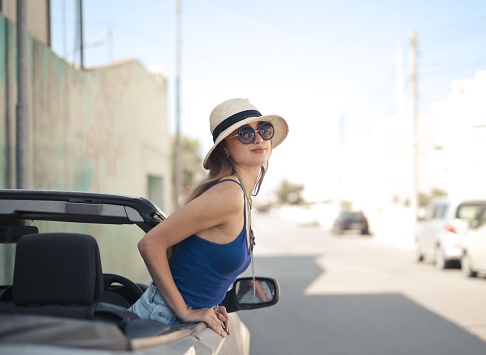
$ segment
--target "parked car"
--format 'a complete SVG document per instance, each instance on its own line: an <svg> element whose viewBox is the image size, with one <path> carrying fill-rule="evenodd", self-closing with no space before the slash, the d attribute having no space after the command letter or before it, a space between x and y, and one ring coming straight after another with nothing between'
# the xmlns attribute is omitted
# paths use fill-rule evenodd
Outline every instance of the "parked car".
<svg viewBox="0 0 486 355"><path fill-rule="evenodd" d="M476 277L480 273L486 274L486 204L481 207L481 208L475 218L471 221L469 230L467 232L462 245L463 249L461 259L461 266L464 276L469 277Z"/></svg>
<svg viewBox="0 0 486 355"><path fill-rule="evenodd" d="M50 191L0 190L0 249L2 263L0 267L0 354L81 354L249 354L250 333L235 312L271 306L277 303L279 296L279 287L276 280L262 277L238 279L227 293L223 304L230 313L231 336L223 338L202 323L185 323L175 327L170 327L158 321L141 319L128 309L140 296L147 287L147 281L134 280L116 272L113 265L104 274L101 255L107 255L107 248L119 265L131 270L134 260L140 258L135 243L148 231L159 223L164 223L165 214L147 199L134 197L94 193ZM256 283L256 289L266 293L261 297L248 297L248 292ZM134 248L125 248L137 255L131 258L121 246L129 238Z"/></svg>
<svg viewBox="0 0 486 355"><path fill-rule="evenodd" d="M368 221L366 217L362 211L341 211L338 215L333 224L332 231L336 234L342 234L347 231L359 231L362 235L366 235L370 234Z"/></svg>
<svg viewBox="0 0 486 355"><path fill-rule="evenodd" d="M416 259L420 262L426 259L434 261L437 268L442 269L450 267L455 264L459 265L462 255L462 244L470 223L475 217L480 209L486 202L486 200L465 200L455 201L449 198L439 198L432 201L427 207L424 219L418 222L415 235L416 249Z"/></svg>

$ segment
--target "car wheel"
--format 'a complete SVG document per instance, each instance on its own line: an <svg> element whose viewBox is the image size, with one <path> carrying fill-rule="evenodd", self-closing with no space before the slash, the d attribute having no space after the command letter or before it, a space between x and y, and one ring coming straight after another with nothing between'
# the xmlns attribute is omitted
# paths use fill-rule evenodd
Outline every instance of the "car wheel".
<svg viewBox="0 0 486 355"><path fill-rule="evenodd" d="M444 257L443 253L440 247L441 246L438 246L435 251L435 264L437 269L446 269L448 266L448 262Z"/></svg>
<svg viewBox="0 0 486 355"><path fill-rule="evenodd" d="M362 230L361 231L361 235L370 235L369 229L364 229Z"/></svg>
<svg viewBox="0 0 486 355"><path fill-rule="evenodd" d="M424 256L421 251L420 248L420 247L419 243L416 243L416 261L420 263L424 261Z"/></svg>
<svg viewBox="0 0 486 355"><path fill-rule="evenodd" d="M468 278L471 277L475 277L477 276L477 272L472 269L472 267L469 256L465 253L462 255L461 262L461 269L464 276Z"/></svg>

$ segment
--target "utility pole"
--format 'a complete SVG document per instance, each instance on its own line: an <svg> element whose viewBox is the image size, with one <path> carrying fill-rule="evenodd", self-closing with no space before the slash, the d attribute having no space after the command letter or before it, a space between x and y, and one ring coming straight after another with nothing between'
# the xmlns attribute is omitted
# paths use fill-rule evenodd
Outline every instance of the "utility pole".
<svg viewBox="0 0 486 355"><path fill-rule="evenodd" d="M181 58L180 54L181 32L181 11L180 0L176 0L176 65L175 88L175 104L176 126L174 150L174 167L175 171L174 178L174 207L179 206L179 195L182 189L183 175L181 137L180 97L180 68Z"/></svg>
<svg viewBox="0 0 486 355"><path fill-rule="evenodd" d="M62 3L62 28L63 44L63 48L64 60L68 61L67 60L68 52L67 39L66 35L67 31L66 20L66 5L65 1L67 0L63 0Z"/></svg>
<svg viewBox="0 0 486 355"><path fill-rule="evenodd" d="M411 182L411 187L410 204L413 214L413 223L415 224L417 216L418 202L417 204L418 196L418 125L417 102L417 47L418 37L416 32L412 31L410 38L411 60L411 135L412 139L411 144L411 158L412 162L411 167L412 171Z"/></svg>
<svg viewBox="0 0 486 355"><path fill-rule="evenodd" d="M26 0L17 0L17 92L16 121L16 189L27 189L31 188L31 178L30 149L31 145L30 136L30 129L28 112L27 93L28 89L27 84L27 76L28 72L27 67L26 8Z"/></svg>
<svg viewBox="0 0 486 355"><path fill-rule="evenodd" d="M5 188L9 189L13 188L13 160L11 155L13 144L13 137L11 136L12 128L10 109L10 99L11 95L10 88L10 63L10 55L9 46L7 45L4 51L4 68L3 68L5 75L5 94L4 98L5 106L5 133L6 131L5 140L5 148L6 166L4 178L5 178ZM4 37L3 39L5 44L9 44L10 32L8 22L4 20ZM1 2L0 4L0 11L3 11Z"/></svg>
<svg viewBox="0 0 486 355"><path fill-rule="evenodd" d="M84 32L83 25L83 5L82 0L78 0L78 4L79 24L78 22L79 30L79 39L80 59L80 69L84 71L84 39L83 30Z"/></svg>

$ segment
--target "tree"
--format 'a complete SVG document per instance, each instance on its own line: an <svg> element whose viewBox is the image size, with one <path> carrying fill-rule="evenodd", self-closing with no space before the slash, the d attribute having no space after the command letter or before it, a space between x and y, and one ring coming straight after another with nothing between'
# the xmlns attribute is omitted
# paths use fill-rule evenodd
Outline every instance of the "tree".
<svg viewBox="0 0 486 355"><path fill-rule="evenodd" d="M279 202L285 204L290 204L299 205L305 203L304 199L302 195L304 189L304 185L292 183L287 180L282 180L280 187L276 191L277 197Z"/></svg>
<svg viewBox="0 0 486 355"><path fill-rule="evenodd" d="M200 154L200 144L199 140L188 138L190 137L182 137L183 161L184 166L183 173L183 179L184 177L183 186L186 188L191 186L202 177L205 173L205 171L202 167L202 158Z"/></svg>
<svg viewBox="0 0 486 355"><path fill-rule="evenodd" d="M429 204L432 199L440 197L446 197L448 196L447 192L438 188L434 188L429 194L423 193L424 192L418 194L418 202L420 207L425 207Z"/></svg>
<svg viewBox="0 0 486 355"><path fill-rule="evenodd" d="M202 167L202 158L200 154L200 144L199 140L195 139L185 136L181 136L181 147L182 151L180 156L182 161L183 171L182 178L183 176L182 186L183 190L185 190L192 186L196 181L200 180L205 173L204 169ZM175 160L175 151L173 156ZM175 179L175 176L172 177Z"/></svg>

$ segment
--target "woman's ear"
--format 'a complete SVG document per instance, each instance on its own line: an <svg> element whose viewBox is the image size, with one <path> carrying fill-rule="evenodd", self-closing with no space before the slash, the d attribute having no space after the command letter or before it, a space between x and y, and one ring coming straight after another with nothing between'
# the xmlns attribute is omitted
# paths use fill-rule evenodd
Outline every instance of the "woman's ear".
<svg viewBox="0 0 486 355"><path fill-rule="evenodd" d="M226 158L229 158L230 156L229 152L227 151L229 150L227 150L225 145L222 146L225 154L226 154Z"/></svg>

